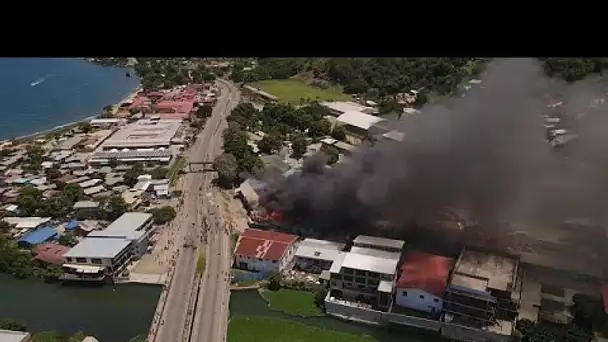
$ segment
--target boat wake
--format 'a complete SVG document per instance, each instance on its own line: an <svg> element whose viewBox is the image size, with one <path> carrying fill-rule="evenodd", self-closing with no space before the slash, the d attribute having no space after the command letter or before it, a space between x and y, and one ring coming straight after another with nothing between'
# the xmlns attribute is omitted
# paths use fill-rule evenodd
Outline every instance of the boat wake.
<svg viewBox="0 0 608 342"><path fill-rule="evenodd" d="M29 84L33 87L36 86L40 84L46 80L52 75L48 74L44 76Z"/></svg>

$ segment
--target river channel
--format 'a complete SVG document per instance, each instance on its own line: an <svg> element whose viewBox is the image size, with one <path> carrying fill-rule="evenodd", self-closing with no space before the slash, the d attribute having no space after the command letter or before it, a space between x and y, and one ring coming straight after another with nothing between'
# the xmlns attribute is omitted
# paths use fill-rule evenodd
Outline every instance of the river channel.
<svg viewBox="0 0 608 342"><path fill-rule="evenodd" d="M260 297L256 291L232 291L230 299L230 308L231 316L261 316L274 317L287 320L299 322L304 324L325 329L352 333L359 335L365 334L373 337L379 342L435 342L446 341L436 335L430 334L412 329L391 326L391 327L378 328L346 322L328 316L309 318L304 318L290 315L277 311L269 309L266 302Z"/></svg>
<svg viewBox="0 0 608 342"><path fill-rule="evenodd" d="M48 284L38 280L20 280L8 275L0 274L0 318L12 318L25 324L30 332L34 332L45 330L55 330L65 333L74 333L80 330L87 335L91 335L103 342L125 342L137 335L147 333L161 292L161 286L126 284L114 286L90 287L79 287Z"/></svg>

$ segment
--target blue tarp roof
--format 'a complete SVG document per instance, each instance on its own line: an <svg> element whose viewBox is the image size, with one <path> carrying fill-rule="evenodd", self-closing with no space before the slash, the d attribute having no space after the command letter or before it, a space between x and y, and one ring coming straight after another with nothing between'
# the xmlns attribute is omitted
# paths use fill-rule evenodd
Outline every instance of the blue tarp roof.
<svg viewBox="0 0 608 342"><path fill-rule="evenodd" d="M46 226L29 233L20 238L18 242L22 243L26 243L32 245L37 245L57 236L58 232L54 228L49 226Z"/></svg>
<svg viewBox="0 0 608 342"><path fill-rule="evenodd" d="M72 220L66 224L66 229L69 230L73 230L79 227L80 226L80 222L76 220Z"/></svg>

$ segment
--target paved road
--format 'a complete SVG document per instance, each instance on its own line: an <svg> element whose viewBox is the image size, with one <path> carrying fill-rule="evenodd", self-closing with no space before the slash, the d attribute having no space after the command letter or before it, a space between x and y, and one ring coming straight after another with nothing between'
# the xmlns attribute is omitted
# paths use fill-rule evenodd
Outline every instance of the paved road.
<svg viewBox="0 0 608 342"><path fill-rule="evenodd" d="M205 197L210 185L211 175L202 173L188 173L184 175L183 202L175 222L181 226L180 232L176 237L175 246L180 250L168 294L165 308L161 317L162 321L155 342L174 341L189 341L189 325L192 319L190 309L191 300L196 293L195 272L198 255L198 249L194 247L181 247L187 242L198 245L203 236L203 217L207 217L207 211L205 205L208 201ZM212 161L215 153L219 152L221 145L221 133L226 125L224 118L237 103L238 90L227 82L218 80L218 84L221 90L221 94L212 114L202 131L193 145L185 155L192 161ZM214 267L213 259L208 257L207 265Z"/></svg>
<svg viewBox="0 0 608 342"><path fill-rule="evenodd" d="M215 199L220 200L220 196L216 194L216 189L208 185L203 204L203 210L207 213L206 217L208 225L207 238L207 263L206 270L201 283L192 331L191 342L216 342L225 341L227 327L229 295L229 277L231 261L231 250L230 229L222 218ZM212 158L221 152L221 133L227 126L226 120L218 116L217 122L213 122L212 126L217 128L215 132L216 137L210 137L207 158ZM240 93L232 84L226 83L224 91L230 93L227 105L227 112L238 104ZM205 184L210 185L210 179Z"/></svg>

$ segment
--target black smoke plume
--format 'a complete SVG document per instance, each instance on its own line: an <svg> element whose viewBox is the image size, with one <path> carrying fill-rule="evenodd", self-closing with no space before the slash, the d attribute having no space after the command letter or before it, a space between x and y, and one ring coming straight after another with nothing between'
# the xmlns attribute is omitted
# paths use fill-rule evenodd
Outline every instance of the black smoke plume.
<svg viewBox="0 0 608 342"><path fill-rule="evenodd" d="M608 135L608 114L589 106L593 99L602 94L602 83L588 80L574 85L567 85L545 77L539 65L533 59L505 59L491 62L482 78L482 86L471 90L465 97L443 101L443 105L428 105L418 118L406 117L390 124L407 135L403 142L378 141L374 146L363 147L353 155L350 161L325 169L323 155L309 159L302 173L284 180L270 179L270 191L260 200L266 207L283 211L286 217L326 232L367 232L379 221L385 221L400 229L416 226L433 226L451 212L461 218L490 227L497 227L497 221L521 221L550 224L573 218L585 217L604 222L604 209L608 203L608 154L606 150ZM579 138L568 145L567 150L556 150L548 144L543 115L561 107ZM547 105L561 100L565 105L551 110Z"/></svg>

